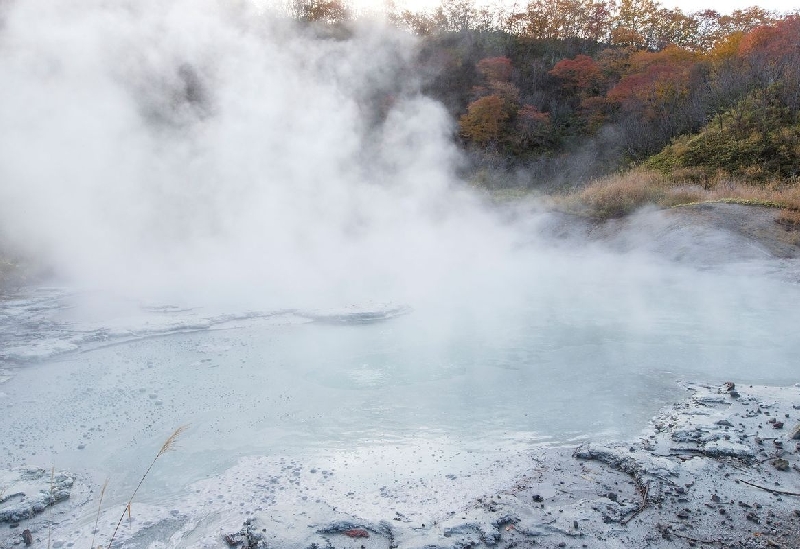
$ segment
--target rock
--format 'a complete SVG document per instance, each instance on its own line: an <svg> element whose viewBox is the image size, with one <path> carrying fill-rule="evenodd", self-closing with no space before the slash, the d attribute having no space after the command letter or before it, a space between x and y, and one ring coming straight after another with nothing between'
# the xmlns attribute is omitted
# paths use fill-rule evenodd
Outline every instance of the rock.
<svg viewBox="0 0 800 549"><path fill-rule="evenodd" d="M359 528L350 529L343 532L344 535L351 538L369 538L369 534L367 530Z"/></svg>
<svg viewBox="0 0 800 549"><path fill-rule="evenodd" d="M672 440L676 442L687 443L699 443L703 441L707 435L701 428L693 428L691 429L682 429L674 431L671 436Z"/></svg>
<svg viewBox="0 0 800 549"><path fill-rule="evenodd" d="M781 429L784 427L784 423L780 421L775 421L773 424L773 428L776 429Z"/></svg>
<svg viewBox="0 0 800 549"><path fill-rule="evenodd" d="M710 406L717 404L729 404L722 395L719 396L708 394L698 396L693 399L695 402L701 405Z"/></svg>
<svg viewBox="0 0 800 549"><path fill-rule="evenodd" d="M342 520L332 522L326 526L317 530L318 533L323 534L343 534L348 531L363 530L367 530L363 524Z"/></svg>
<svg viewBox="0 0 800 549"><path fill-rule="evenodd" d="M479 524L475 523L465 523L452 527L448 527L444 528L443 533L444 537L450 537L458 535L466 535L476 533L481 534L481 528Z"/></svg>
<svg viewBox="0 0 800 549"><path fill-rule="evenodd" d="M244 549L264 549L268 546L261 533L256 532L252 525L252 521L249 519L243 523L242 529L235 533L231 534L227 534L223 536L223 540L231 547L237 547L241 546Z"/></svg>
<svg viewBox="0 0 800 549"><path fill-rule="evenodd" d="M780 471L788 471L789 469L789 464L787 460L780 458L773 460L772 464L775 468L776 469Z"/></svg>
<svg viewBox="0 0 800 549"><path fill-rule="evenodd" d="M755 458L755 452L749 447L742 444L724 440L717 440L706 443L703 448L703 452L708 456L717 458L722 457L732 457L745 460Z"/></svg>
<svg viewBox="0 0 800 549"><path fill-rule="evenodd" d="M800 423L793 428L790 438L793 440L800 440Z"/></svg>
<svg viewBox="0 0 800 549"><path fill-rule="evenodd" d="M492 526L497 529L501 529L503 526L512 525L517 523L521 520L517 515L511 514L505 514L500 517L492 522Z"/></svg>
<svg viewBox="0 0 800 549"><path fill-rule="evenodd" d="M68 474L63 472L55 473L41 469L18 469L10 472L10 478L4 479L7 496L16 495L15 502L5 504L0 510L0 522L18 523L23 520L29 519L42 512L48 507L69 498L74 479Z"/></svg>
<svg viewBox="0 0 800 549"><path fill-rule="evenodd" d="M25 546L30 546L33 542L32 534L30 530L29 529L25 529L22 533L23 543L24 541Z"/></svg>

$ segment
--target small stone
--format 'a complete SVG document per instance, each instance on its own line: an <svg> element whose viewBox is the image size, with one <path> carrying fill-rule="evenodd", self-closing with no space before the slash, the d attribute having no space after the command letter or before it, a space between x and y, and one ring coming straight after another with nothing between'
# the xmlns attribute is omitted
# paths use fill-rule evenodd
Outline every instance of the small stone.
<svg viewBox="0 0 800 549"><path fill-rule="evenodd" d="M784 422L778 421L777 421L773 423L773 428L776 429L782 429L784 426Z"/></svg>
<svg viewBox="0 0 800 549"><path fill-rule="evenodd" d="M579 524L577 520L574 520L573 523L573 528L575 529L579 529Z"/></svg>
<svg viewBox="0 0 800 549"><path fill-rule="evenodd" d="M681 519L688 519L690 515L688 509L683 509L677 513L677 517Z"/></svg>
<svg viewBox="0 0 800 549"><path fill-rule="evenodd" d="M732 398L736 399L740 397L740 393L734 390L732 391L730 391L729 394Z"/></svg>
<svg viewBox="0 0 800 549"><path fill-rule="evenodd" d="M723 384L723 391L729 393L735 389L735 383L728 381Z"/></svg>
<svg viewBox="0 0 800 549"><path fill-rule="evenodd" d="M32 534L30 530L29 529L25 529L22 533L23 543L24 541L25 546L30 546L33 542Z"/></svg>
<svg viewBox="0 0 800 549"><path fill-rule="evenodd" d="M711 498L713 502L718 503L720 503L721 499L717 494L713 494Z"/></svg>
<svg viewBox="0 0 800 549"><path fill-rule="evenodd" d="M612 492L611 492L607 494L608 499L609 499L613 501L617 501L618 500L618 496L616 493Z"/></svg>
<svg viewBox="0 0 800 549"><path fill-rule="evenodd" d="M534 502L542 502L543 500L542 496L538 494L534 494L532 498Z"/></svg>
<svg viewBox="0 0 800 549"><path fill-rule="evenodd" d="M776 469L780 471L788 471L789 467L789 464L787 460L780 458L776 459L772 463L775 468Z"/></svg>
<svg viewBox="0 0 800 549"><path fill-rule="evenodd" d="M800 424L797 424L792 431L790 438L794 440L800 440Z"/></svg>
<svg viewBox="0 0 800 549"><path fill-rule="evenodd" d="M726 515L726 510L724 508L720 508L719 510L719 514L722 515Z"/></svg>

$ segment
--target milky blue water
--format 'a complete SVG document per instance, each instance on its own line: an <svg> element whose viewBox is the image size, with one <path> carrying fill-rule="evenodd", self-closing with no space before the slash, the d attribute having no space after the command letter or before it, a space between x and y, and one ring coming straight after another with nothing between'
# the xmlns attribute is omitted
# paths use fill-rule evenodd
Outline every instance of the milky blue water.
<svg viewBox="0 0 800 549"><path fill-rule="evenodd" d="M590 439L635 437L659 408L682 397L681 381L787 384L798 381L800 293L795 285L778 280L711 272L651 269L625 275L623 262L607 277L589 269L577 287L563 286L561 276L539 277L538 284L492 295L451 295L417 304L370 304L318 311L225 310L121 300L124 306L85 308L86 294L59 288L32 288L2 302L2 383L0 387L0 466L37 465L77 471L89 483L114 478L109 502L122 502L165 437L178 425L190 425L177 452L160 461L140 498L168 509L176 497L188 507L197 482L216 478L222 485L243 459L290 460L298 464L376 461L364 470L350 470L347 482L325 493L331 502L345 496L336 492L361 481L364 490L376 490L386 477L375 473L391 462L401 478L439 478L453 471L485 470L494 461L542 443L558 444ZM380 499L370 507L379 513Z"/></svg>

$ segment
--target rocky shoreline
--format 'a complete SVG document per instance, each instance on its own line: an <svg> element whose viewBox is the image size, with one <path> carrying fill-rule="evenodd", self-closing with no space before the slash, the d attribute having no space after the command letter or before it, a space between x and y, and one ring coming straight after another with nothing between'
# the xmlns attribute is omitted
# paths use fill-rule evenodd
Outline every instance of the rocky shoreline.
<svg viewBox="0 0 800 549"><path fill-rule="evenodd" d="M280 527L267 510L252 509L242 528L196 534L203 547L344 548L505 548L520 547L615 548L720 547L729 548L800 548L800 387L736 386L729 382L723 386L688 385L689 397L659 413L637 440L624 443L587 442L577 447L541 447L531 451L529 471L507 487L475 498L443 514L413 520L388 508L385 520L364 520L348 512L346 505L332 508L300 527ZM83 485L68 474L40 470L4 472L0 508L0 548L47 545L49 519L58 529L86 514L93 504ZM118 547L150 547L146 533L134 531L119 540ZM158 546L180 547L182 542L171 543L167 520L177 521L174 516L149 525L165 534ZM87 542L81 538L57 544L69 547Z"/></svg>
<svg viewBox="0 0 800 549"><path fill-rule="evenodd" d="M736 387L731 383L721 387L690 385L691 397L660 413L639 439L630 443L603 444L587 443L576 448L543 448L534 454L532 472L504 491L488 494L443 517L432 517L429 523L412 524L400 515L375 523L343 515L325 524L309 525L309 530L300 533L274 531L268 516L256 514L239 531L223 534L223 542L230 547L377 548L444 548L491 547L644 548L679 547L800 548L800 387Z"/></svg>

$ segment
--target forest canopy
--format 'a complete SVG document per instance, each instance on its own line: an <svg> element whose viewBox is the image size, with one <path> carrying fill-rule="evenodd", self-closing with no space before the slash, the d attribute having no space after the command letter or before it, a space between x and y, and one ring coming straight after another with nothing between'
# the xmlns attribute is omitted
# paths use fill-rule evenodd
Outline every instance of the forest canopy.
<svg viewBox="0 0 800 549"><path fill-rule="evenodd" d="M392 25L419 36L418 70L426 77L423 92L441 101L458 123L457 137L476 170L512 171L522 167L537 181L551 181L559 176L586 180L642 161L663 171L697 167L696 173L710 175L726 172L751 179L800 177L800 12L776 13L755 6L725 14L706 8L689 13L665 7L655 0L536 0L514 7L480 8L470 0L443 0L437 7L421 11L403 9L389 0L380 15ZM343 28L366 14L340 0L293 0L291 13L302 22Z"/></svg>

